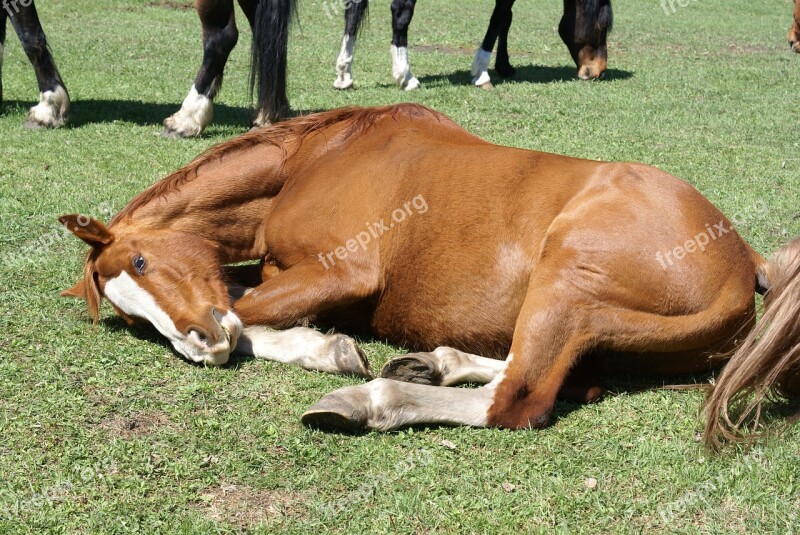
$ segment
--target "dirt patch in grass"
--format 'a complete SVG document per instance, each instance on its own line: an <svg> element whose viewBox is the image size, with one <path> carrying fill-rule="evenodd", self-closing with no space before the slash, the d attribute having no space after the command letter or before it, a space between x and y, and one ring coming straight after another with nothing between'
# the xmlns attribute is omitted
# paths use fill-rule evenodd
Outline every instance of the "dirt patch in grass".
<svg viewBox="0 0 800 535"><path fill-rule="evenodd" d="M162 0L156 1L150 1L145 3L145 7L159 7L167 9L184 10L194 9L194 3L190 1Z"/></svg>
<svg viewBox="0 0 800 535"><path fill-rule="evenodd" d="M165 413L156 411L157 412L139 412L127 417L118 415L114 415L100 422L98 427L105 430L114 436L125 438L129 438L147 435L153 432L157 428L168 424L169 420Z"/></svg>
<svg viewBox="0 0 800 535"><path fill-rule="evenodd" d="M288 517L298 518L303 516L304 510L304 499L300 494L281 490L255 489L247 486L228 483L221 483L220 485L208 488L200 495L200 502L196 505L204 514L214 520L232 525L241 528L248 528L266 520Z"/></svg>

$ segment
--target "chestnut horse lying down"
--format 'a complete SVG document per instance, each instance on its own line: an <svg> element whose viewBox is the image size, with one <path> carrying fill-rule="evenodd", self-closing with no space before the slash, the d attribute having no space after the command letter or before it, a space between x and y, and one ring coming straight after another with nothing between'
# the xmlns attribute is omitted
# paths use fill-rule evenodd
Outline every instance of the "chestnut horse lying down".
<svg viewBox="0 0 800 535"><path fill-rule="evenodd" d="M718 209L687 183L643 164L596 162L490 144L470 134L442 114L415 104L376 108L346 108L296 118L221 144L134 198L107 226L86 216L68 215L59 220L90 246L82 281L63 294L85 298L95 321L104 295L124 319L149 321L188 359L214 365L226 363L232 350L318 370L371 376L365 359L350 338L293 326L306 319L364 331L419 352L389 360L378 379L328 394L302 416L303 423L313 426L387 430L414 424L457 424L537 429L547 424L557 396L588 402L601 396L600 371L618 370L673 375L720 368L735 349L708 402L708 442L739 432L727 412L728 403L762 397L774 391L787 395L800 394L800 238L788 243L770 264L748 246ZM229 297L223 265L260 258L260 284L237 300ZM754 292L768 291L765 319L755 325ZM447 387L466 382L485 384L473 389Z"/></svg>

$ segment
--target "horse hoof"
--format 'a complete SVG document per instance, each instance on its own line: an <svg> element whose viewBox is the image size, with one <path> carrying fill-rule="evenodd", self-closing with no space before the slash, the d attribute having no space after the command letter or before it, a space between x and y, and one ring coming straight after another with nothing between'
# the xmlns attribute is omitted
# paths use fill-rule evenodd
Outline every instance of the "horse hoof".
<svg viewBox="0 0 800 535"><path fill-rule="evenodd" d="M353 80L350 75L344 75L346 76L341 76L336 79L333 84L334 88L341 90L349 89L353 87Z"/></svg>
<svg viewBox="0 0 800 535"><path fill-rule="evenodd" d="M408 81L403 88L406 91L411 91L420 88L421 84L417 78L415 77L411 77Z"/></svg>
<svg viewBox="0 0 800 535"><path fill-rule="evenodd" d="M177 124L181 121L170 120L173 118L168 118L163 123L164 128L161 133L162 137L170 139L183 139L199 137L202 132L201 128L195 126L187 128L185 124L181 125Z"/></svg>
<svg viewBox="0 0 800 535"><path fill-rule="evenodd" d="M342 335L336 335L333 341L334 359L341 374L350 374L368 379L372 379L373 375L370 369L369 363L365 354L352 338Z"/></svg>
<svg viewBox="0 0 800 535"><path fill-rule="evenodd" d="M339 430L349 432L356 432L366 429L367 417L365 411L359 409L338 395L334 393L325 396L305 412L301 417L302 424L308 427L325 430Z"/></svg>
<svg viewBox="0 0 800 535"><path fill-rule="evenodd" d="M435 363L424 353L416 353L395 357L388 361L382 368L380 372L380 377L403 382L438 386L441 381L441 374L437 369Z"/></svg>

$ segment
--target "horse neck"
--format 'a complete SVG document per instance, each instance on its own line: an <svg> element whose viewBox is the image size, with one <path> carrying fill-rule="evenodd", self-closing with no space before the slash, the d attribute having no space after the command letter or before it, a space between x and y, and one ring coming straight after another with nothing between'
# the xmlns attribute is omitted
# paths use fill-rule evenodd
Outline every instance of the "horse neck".
<svg viewBox="0 0 800 535"><path fill-rule="evenodd" d="M143 233L154 230L183 232L202 237L218 245L222 259L226 263L263 258L267 251L263 238L265 223L270 213L274 198L282 189L289 171L280 164L284 153L272 144L259 144L213 159L199 166L194 177L193 170L186 181L136 208L114 225L116 232Z"/></svg>

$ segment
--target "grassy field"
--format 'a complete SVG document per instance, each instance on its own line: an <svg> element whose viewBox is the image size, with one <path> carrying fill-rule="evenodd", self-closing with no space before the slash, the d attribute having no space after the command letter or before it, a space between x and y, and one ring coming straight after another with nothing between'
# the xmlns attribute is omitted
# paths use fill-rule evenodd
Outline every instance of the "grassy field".
<svg viewBox="0 0 800 535"><path fill-rule="evenodd" d="M59 131L27 131L22 125L36 94L35 78L12 31L5 46L5 105L0 122L0 533L223 532L533 532L797 532L800 520L800 425L749 450L735 447L711 456L699 444L701 393L658 391L631 393L621 387L592 407L559 403L557 425L538 432L437 428L353 437L307 430L299 423L299 415L324 393L358 381L245 358L219 370L196 366L180 359L152 329L128 330L106 305L102 324L92 327L83 303L57 297L80 275L82 244L60 231L55 217L76 210L106 219L138 192L210 146L246 131L249 30L244 30L228 66L213 125L200 140L176 141L159 138L161 120L177 109L200 63L200 30L195 13L181 2L88 0L51 0L38 6L48 37L74 102L69 126ZM377 2L357 50L354 92L332 90L342 20L328 17L320 1L304 0L291 44L289 92L294 110L302 112L352 104L373 105L410 100L435 107L492 142L598 159L643 161L690 181L739 224L739 232L764 255L800 233L800 76L800 57L791 55L784 39L792 15L790 0L701 0L666 16L658 0L629 0L616 4L616 29L610 39L610 69L606 82L581 83L556 32L561 1L519 1L510 45L518 76L488 92L468 87L470 58L484 31L491 7L489 0L424 0L418 5L412 30L412 68L425 87L414 93L399 92L390 79L388 2ZM365 348L374 368L402 349L367 341Z"/></svg>

